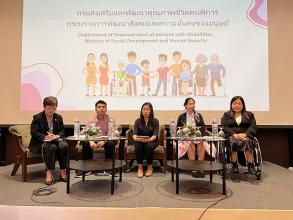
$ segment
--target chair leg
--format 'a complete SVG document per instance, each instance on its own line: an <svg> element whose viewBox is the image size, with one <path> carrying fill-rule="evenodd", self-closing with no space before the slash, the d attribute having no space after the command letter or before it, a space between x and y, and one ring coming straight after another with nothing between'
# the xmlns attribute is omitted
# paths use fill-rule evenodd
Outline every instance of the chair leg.
<svg viewBox="0 0 293 220"><path fill-rule="evenodd" d="M163 167L163 173L166 173L166 168L167 164L165 163L167 163L165 158L162 160L161 158L159 161L161 167Z"/></svg>
<svg viewBox="0 0 293 220"><path fill-rule="evenodd" d="M27 181L27 159L25 156L22 160L22 181L25 182Z"/></svg>
<svg viewBox="0 0 293 220"><path fill-rule="evenodd" d="M20 155L17 155L15 163L13 169L11 173L11 176L15 176L16 173L21 163L21 159Z"/></svg>
<svg viewBox="0 0 293 220"><path fill-rule="evenodd" d="M123 171L126 172L127 172L128 168L127 167L127 160L125 156L124 160L126 164L123 168Z"/></svg>
<svg viewBox="0 0 293 220"><path fill-rule="evenodd" d="M167 163L166 156L163 161L164 163L164 168L163 172L166 173L167 169Z"/></svg>
<svg viewBox="0 0 293 220"><path fill-rule="evenodd" d="M129 165L130 169L133 165L134 161L133 158L131 161L130 159Z"/></svg>

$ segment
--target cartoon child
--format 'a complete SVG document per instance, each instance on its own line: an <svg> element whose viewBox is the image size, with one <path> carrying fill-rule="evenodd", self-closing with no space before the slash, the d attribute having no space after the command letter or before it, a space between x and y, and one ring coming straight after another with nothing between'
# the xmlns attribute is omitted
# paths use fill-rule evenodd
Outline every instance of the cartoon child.
<svg viewBox="0 0 293 220"><path fill-rule="evenodd" d="M106 96L108 96L108 87L109 79L108 75L109 71L108 64L108 55L105 53L101 53L100 56L100 62L99 71L100 75L99 79L100 87L100 96L103 96L103 88Z"/></svg>
<svg viewBox="0 0 293 220"><path fill-rule="evenodd" d="M144 96L145 94L149 95L150 87L150 76L151 78L150 73L151 73L149 69L150 62L148 62L150 61L145 59L141 61L141 66L143 71L142 72L142 94L140 95Z"/></svg>
<svg viewBox="0 0 293 220"><path fill-rule="evenodd" d="M142 71L142 70L136 63L135 65L136 57L136 53L133 51L131 51L127 53L128 57L129 65L128 63L125 69L126 74L127 73L129 80L129 90L130 96L132 93L132 88L131 83L132 81L134 96L138 95L137 94L136 81L136 75L140 74Z"/></svg>
<svg viewBox="0 0 293 220"><path fill-rule="evenodd" d="M208 71L207 73L208 68L206 62L207 64L207 58L204 54L200 54L196 56L195 61L197 64L193 72L195 75L196 84L198 91L198 95L202 96L207 94L205 94L205 93L207 81L207 77Z"/></svg>
<svg viewBox="0 0 293 220"><path fill-rule="evenodd" d="M224 76L225 78L226 70L224 65L220 63L219 56L220 55L214 54L211 57L211 62L212 63L208 64L208 73L210 74L211 80L210 84L211 90L211 96L215 96L215 90L214 86L215 82L217 83L218 87L222 87Z"/></svg>
<svg viewBox="0 0 293 220"><path fill-rule="evenodd" d="M96 66L95 63L95 59L96 59L94 54L93 53L89 53L87 56L86 68L85 66L82 70L82 71L86 76L86 83L87 89L86 96L89 96L89 91L91 86L92 88L92 95L95 96L96 96L96 86L97 80L96 75L98 71Z"/></svg>
<svg viewBox="0 0 293 220"><path fill-rule="evenodd" d="M182 83L182 94L183 96L187 96L188 94L189 81L191 80L191 71L190 73L191 67L191 63L190 61L186 59L187 60L182 60L181 63L181 67L182 71L180 75L180 76Z"/></svg>
<svg viewBox="0 0 293 220"><path fill-rule="evenodd" d="M118 71L115 72L115 86L116 94L119 95L127 96L128 84L128 78L127 73L123 70L125 69L125 65L124 61L119 61L118 66Z"/></svg>
<svg viewBox="0 0 293 220"><path fill-rule="evenodd" d="M159 54L159 65L160 65L158 69L157 68L157 72L159 76L159 77L155 94L153 94L153 96L157 96L159 92L161 85L162 83L163 85L164 90L163 92L163 96L166 96L167 94L167 86L168 74L169 68L166 66L165 65L167 61L167 55L165 54Z"/></svg>
<svg viewBox="0 0 293 220"><path fill-rule="evenodd" d="M181 59L181 53L177 51L175 51L172 56L174 63L170 66L169 71L170 75L174 76L173 77L172 86L172 96L177 96L179 94L178 87L179 77L180 79L181 67L180 61Z"/></svg>

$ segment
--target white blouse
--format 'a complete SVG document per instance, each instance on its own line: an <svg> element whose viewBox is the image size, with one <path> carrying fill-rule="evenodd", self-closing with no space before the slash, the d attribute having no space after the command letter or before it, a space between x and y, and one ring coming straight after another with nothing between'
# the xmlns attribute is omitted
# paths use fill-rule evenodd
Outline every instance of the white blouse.
<svg viewBox="0 0 293 220"><path fill-rule="evenodd" d="M191 126L196 127L196 123L194 117L194 113L190 114L186 113L187 118L186 123L187 121L187 124L193 125Z"/></svg>
<svg viewBox="0 0 293 220"><path fill-rule="evenodd" d="M242 115L238 115L240 116L235 117L235 119L238 125L240 125L242 117Z"/></svg>

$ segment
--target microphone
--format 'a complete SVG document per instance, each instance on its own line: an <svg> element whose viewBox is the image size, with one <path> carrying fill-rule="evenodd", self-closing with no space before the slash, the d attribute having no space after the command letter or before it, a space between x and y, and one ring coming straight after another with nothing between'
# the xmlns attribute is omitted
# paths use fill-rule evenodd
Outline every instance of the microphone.
<svg viewBox="0 0 293 220"><path fill-rule="evenodd" d="M194 117L197 123L199 123L200 119L199 120L199 115L197 113L194 108L192 110L194 114Z"/></svg>

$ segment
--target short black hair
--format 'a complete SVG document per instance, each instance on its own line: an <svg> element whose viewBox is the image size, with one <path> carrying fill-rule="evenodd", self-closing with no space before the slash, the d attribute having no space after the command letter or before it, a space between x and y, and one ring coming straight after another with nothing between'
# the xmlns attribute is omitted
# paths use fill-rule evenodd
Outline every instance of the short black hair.
<svg viewBox="0 0 293 220"><path fill-rule="evenodd" d="M106 106L107 108L107 103L103 100L98 100L95 104L95 108L96 108L98 104L102 104Z"/></svg>
<svg viewBox="0 0 293 220"><path fill-rule="evenodd" d="M43 107L50 106L56 106L56 107L58 106L58 102L57 98L52 96L47 96L49 97L45 97L43 101Z"/></svg>

